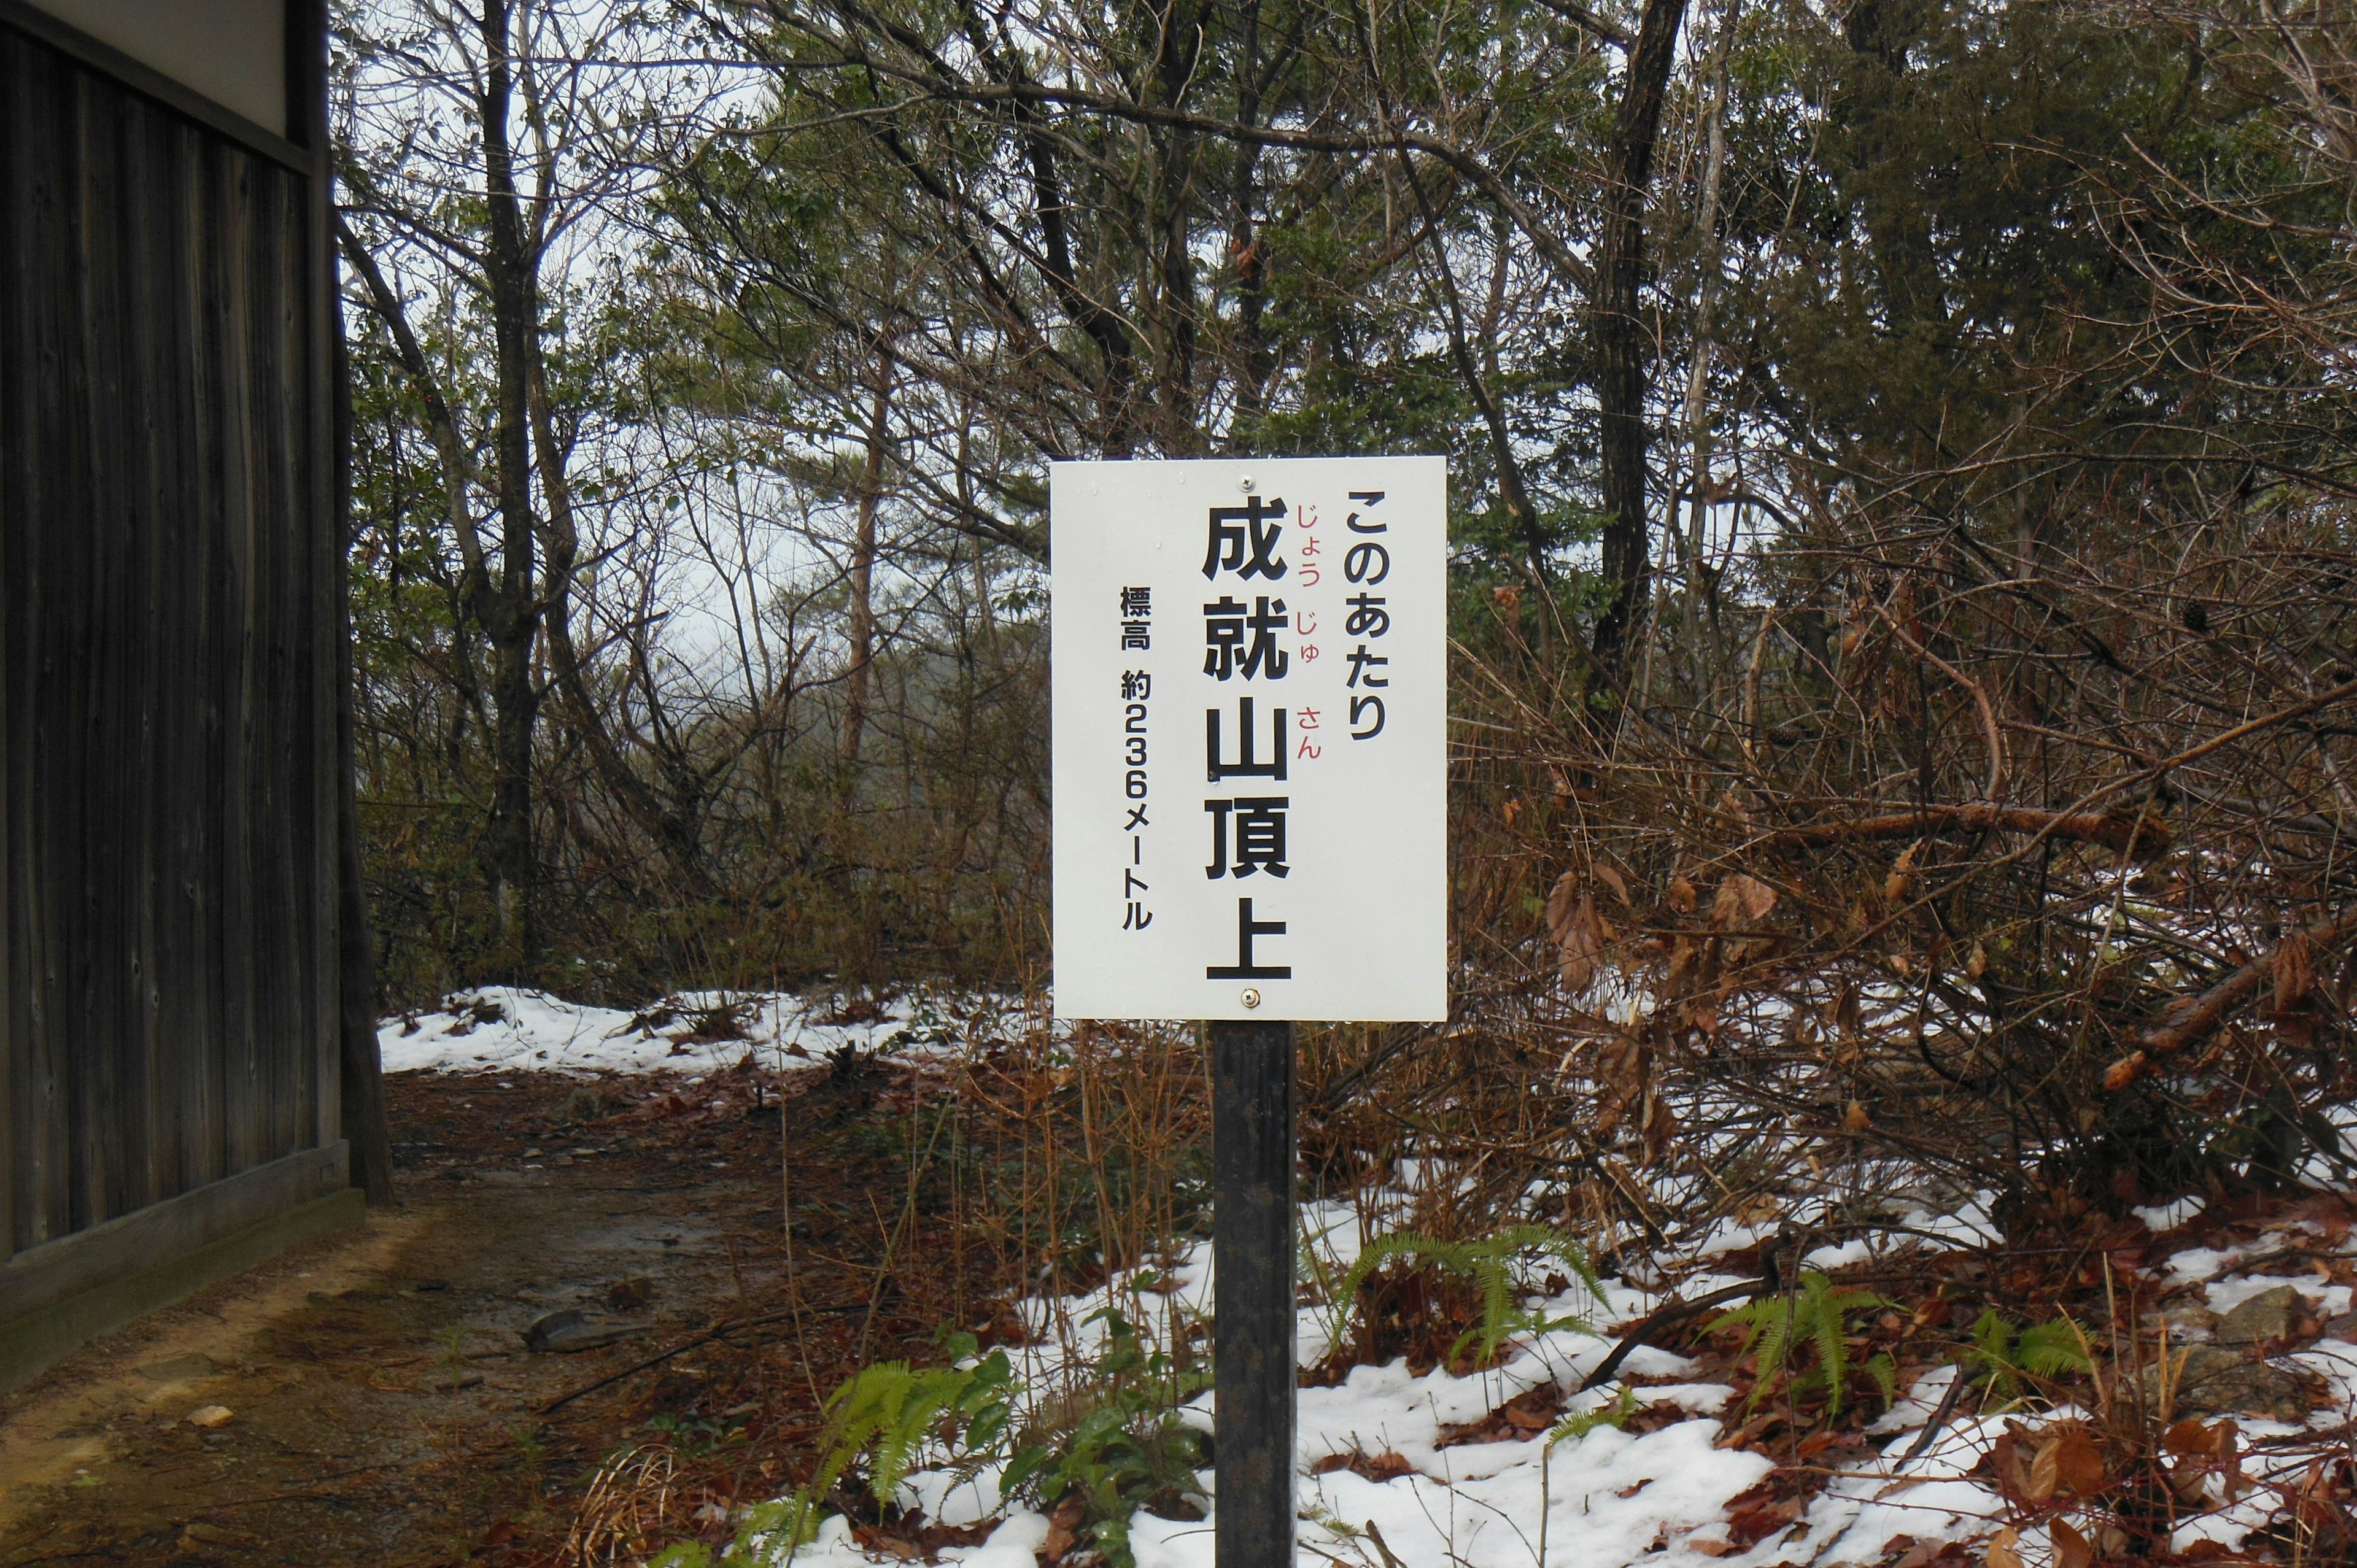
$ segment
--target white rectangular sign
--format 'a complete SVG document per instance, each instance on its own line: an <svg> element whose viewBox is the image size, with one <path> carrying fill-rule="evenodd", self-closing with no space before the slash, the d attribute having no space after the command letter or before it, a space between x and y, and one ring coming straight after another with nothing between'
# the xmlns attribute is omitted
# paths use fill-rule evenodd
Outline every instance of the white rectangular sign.
<svg viewBox="0 0 2357 1568"><path fill-rule="evenodd" d="M1444 1020L1447 1009L1445 460L1437 457L1070 462L1051 467L1054 1004L1060 1018Z"/></svg>

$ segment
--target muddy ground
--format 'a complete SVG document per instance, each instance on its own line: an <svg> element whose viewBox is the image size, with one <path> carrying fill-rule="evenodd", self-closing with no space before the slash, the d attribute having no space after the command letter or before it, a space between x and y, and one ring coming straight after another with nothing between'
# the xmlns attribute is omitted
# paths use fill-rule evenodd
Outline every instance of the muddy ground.
<svg viewBox="0 0 2357 1568"><path fill-rule="evenodd" d="M305 1247L96 1343L0 1402L0 1564L529 1564L620 1560L629 1542L722 1533L728 1507L785 1489L814 1429L817 1401L862 1354L899 1354L931 1333L934 1316L877 1287L899 1182L872 1070L856 1064L807 1079L781 1113L792 1130L796 1226L791 1252L782 1227L778 1080L747 1071L689 1088L677 1080L410 1074L389 1080L399 1199L357 1232ZM589 1348L533 1349L524 1331L563 1311Z"/></svg>

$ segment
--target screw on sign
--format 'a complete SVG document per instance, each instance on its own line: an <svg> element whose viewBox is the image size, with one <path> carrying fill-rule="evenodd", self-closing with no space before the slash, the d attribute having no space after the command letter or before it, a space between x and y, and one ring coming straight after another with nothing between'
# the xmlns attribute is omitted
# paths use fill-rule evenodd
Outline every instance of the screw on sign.
<svg viewBox="0 0 2357 1568"><path fill-rule="evenodd" d="M1295 1509L1294 1022L1300 1020L1437 1021L1446 1018L1446 467L1438 457L1060 463L1051 469L1055 1003L1060 1018L1208 1020L1213 1100L1216 1543L1221 1568L1292 1568Z"/></svg>

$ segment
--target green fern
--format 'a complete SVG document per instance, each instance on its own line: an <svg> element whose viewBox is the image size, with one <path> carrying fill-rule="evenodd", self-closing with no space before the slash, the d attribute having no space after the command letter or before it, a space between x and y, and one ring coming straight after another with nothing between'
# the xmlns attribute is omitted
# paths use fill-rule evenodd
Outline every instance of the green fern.
<svg viewBox="0 0 2357 1568"><path fill-rule="evenodd" d="M1612 1403L1566 1416L1546 1434L1545 1444L1549 1447L1565 1441L1577 1441L1601 1426L1621 1427L1638 1408L1634 1392L1624 1385Z"/></svg>
<svg viewBox="0 0 2357 1568"><path fill-rule="evenodd" d="M2093 1368L2083 1330L2066 1314L2036 1325L2018 1326L1992 1308L1982 1315L1968 1329L1969 1342L1956 1358L1969 1379L1986 1387L2000 1409L2012 1407L2027 1395L2029 1381L2086 1373Z"/></svg>
<svg viewBox="0 0 2357 1568"><path fill-rule="evenodd" d="M1569 1269L1592 1297L1601 1299L1603 1287L1579 1241L1550 1227L1527 1224L1508 1227L1491 1236L1466 1241L1445 1241L1419 1232L1396 1232L1377 1240L1359 1253L1334 1294L1342 1305L1329 1335L1329 1355L1339 1349L1352 1309L1365 1283L1382 1267L1400 1258L1414 1257L1444 1272L1469 1277L1481 1295L1481 1321L1453 1342L1448 1354L1453 1362L1469 1342L1478 1348L1477 1365L1487 1365L1500 1345L1512 1336L1567 1329L1594 1333L1587 1320L1569 1315L1554 1318L1519 1305L1512 1263L1525 1253L1557 1260Z"/></svg>
<svg viewBox="0 0 2357 1568"><path fill-rule="evenodd" d="M1814 1384L1826 1390L1828 1417L1838 1415L1846 1385L1853 1375L1846 1337L1851 1315L1892 1305L1874 1293L1857 1287L1836 1287L1826 1274L1805 1271L1798 1293L1755 1300L1712 1321L1707 1332L1740 1326L1746 1330L1743 1350L1757 1352L1758 1376L1747 1408L1756 1407L1780 1376L1790 1372L1794 1350L1804 1345L1814 1350L1815 1365L1809 1372L1792 1378L1790 1387L1796 1395ZM1888 1405L1895 1396L1896 1369L1888 1356L1877 1356L1854 1369L1874 1380Z"/></svg>
<svg viewBox="0 0 2357 1568"><path fill-rule="evenodd" d="M1104 1338L1081 1388L1035 1408L1025 1428L1015 1426L1022 1392L1003 1350L977 1359L974 1337L961 1332L942 1340L953 1366L919 1369L894 1361L864 1367L828 1400L820 1458L809 1480L788 1498L751 1508L732 1545L717 1559L694 1541L674 1544L654 1561L658 1568L771 1568L794 1562L801 1547L814 1536L826 1501L855 1464L865 1461L869 1489L879 1503L888 1502L900 1481L920 1463L939 1464L964 1479L999 1461L998 1494L1006 1500L1023 1496L1045 1508L1075 1497L1085 1505L1082 1537L1111 1568L1136 1568L1127 1528L1136 1509L1162 1502L1205 1502L1195 1477L1209 1457L1203 1434L1189 1425L1181 1408L1209 1383L1208 1372L1177 1366L1110 1306L1082 1320L1082 1326L1104 1325Z"/></svg>
<svg viewBox="0 0 2357 1568"><path fill-rule="evenodd" d="M1886 1409L1895 1402L1897 1391L1897 1365L1892 1356L1888 1351L1876 1353L1864 1363L1863 1370L1873 1380L1881 1395Z"/></svg>
<svg viewBox="0 0 2357 1568"><path fill-rule="evenodd" d="M975 1359L976 1343L970 1333L951 1336L943 1347L954 1361L973 1364L916 1369L901 1360L865 1366L828 1399L819 1463L777 1520L763 1521L790 1547L800 1544L815 1529L819 1507L856 1461L866 1458L869 1489L878 1503L888 1503L931 1439L948 1444L961 1470L976 1470L1003 1451L1019 1388L1003 1349Z"/></svg>
<svg viewBox="0 0 2357 1568"><path fill-rule="evenodd" d="M1071 1424L1019 1435L999 1481L1002 1497L1028 1493L1050 1508L1060 1499L1078 1497L1084 1508L1082 1537L1111 1568L1136 1568L1128 1531L1134 1512L1157 1499L1207 1504L1195 1474L1209 1459L1204 1436L1185 1421L1180 1408L1211 1382L1204 1369L1178 1368L1160 1349L1148 1348L1135 1326L1118 1310L1104 1308L1083 1320L1083 1326L1103 1323L1106 1336L1091 1369L1086 1397L1064 1409Z"/></svg>

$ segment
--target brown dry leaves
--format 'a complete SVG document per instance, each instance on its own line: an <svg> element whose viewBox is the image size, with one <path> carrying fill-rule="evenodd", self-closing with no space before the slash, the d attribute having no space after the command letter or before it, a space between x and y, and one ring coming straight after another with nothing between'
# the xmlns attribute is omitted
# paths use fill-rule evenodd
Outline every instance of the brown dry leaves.
<svg viewBox="0 0 2357 1568"><path fill-rule="evenodd" d="M2102 1489L2107 1471L2094 1434L2082 1422L2061 1423L2035 1434L2017 1422L2007 1421L2007 1431L1994 1443L1989 1460L2000 1490L2018 1503L2042 1505L2062 1496L2086 1496Z"/></svg>
<svg viewBox="0 0 2357 1568"><path fill-rule="evenodd" d="M1598 961L1616 935L1596 908L1594 897L1577 872L1566 872L1552 887L1545 912L1550 934L1559 950L1559 970L1565 985L1576 992L1586 988L1594 976Z"/></svg>
<svg viewBox="0 0 2357 1568"><path fill-rule="evenodd" d="M2242 1471L2238 1423L2230 1418L2206 1423L2195 1417L2177 1421L2165 1434L2161 1446L2172 1461L2166 1469L2169 1486L2185 1502L2198 1502L2203 1495L2206 1477L2213 1471L2222 1472L2225 1498L2232 1502L2248 1489L2251 1483Z"/></svg>
<svg viewBox="0 0 2357 1568"><path fill-rule="evenodd" d="M2094 1559L2094 1550L2084 1535L2066 1520L2058 1518L2049 1522L2049 1536L2053 1548L2054 1568L2090 1568Z"/></svg>
<svg viewBox="0 0 2357 1568"><path fill-rule="evenodd" d="M1755 924L1768 915L1780 900L1776 890L1749 875L1735 872L1722 881L1713 900L1711 914L1712 923L1720 929L1731 929L1743 925Z"/></svg>
<svg viewBox="0 0 2357 1568"><path fill-rule="evenodd" d="M2317 984L2312 942L2305 932L2295 930L2286 936L2272 956L2273 1007L2276 1013L2287 1013L2303 1002Z"/></svg>

